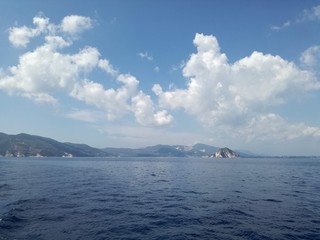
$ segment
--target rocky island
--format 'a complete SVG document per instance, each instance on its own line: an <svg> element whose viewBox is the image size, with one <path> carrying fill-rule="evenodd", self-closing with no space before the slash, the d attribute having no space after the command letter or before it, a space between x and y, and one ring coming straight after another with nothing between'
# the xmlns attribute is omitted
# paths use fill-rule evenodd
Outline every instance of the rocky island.
<svg viewBox="0 0 320 240"><path fill-rule="evenodd" d="M240 157L240 155L230 149L226 147L225 148L221 148L216 152L210 155L209 157L214 158L236 158Z"/></svg>

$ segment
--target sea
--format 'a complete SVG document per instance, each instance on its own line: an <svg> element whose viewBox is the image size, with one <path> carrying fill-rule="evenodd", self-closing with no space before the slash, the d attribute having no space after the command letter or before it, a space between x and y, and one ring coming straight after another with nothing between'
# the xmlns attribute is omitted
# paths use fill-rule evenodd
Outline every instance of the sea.
<svg viewBox="0 0 320 240"><path fill-rule="evenodd" d="M51 239L55 240L152 239L259 239L306 239L315 240L320 239L320 158L252 158L222 159L200 158L9 158L1 157L0 162L0 240L44 240Z"/></svg>

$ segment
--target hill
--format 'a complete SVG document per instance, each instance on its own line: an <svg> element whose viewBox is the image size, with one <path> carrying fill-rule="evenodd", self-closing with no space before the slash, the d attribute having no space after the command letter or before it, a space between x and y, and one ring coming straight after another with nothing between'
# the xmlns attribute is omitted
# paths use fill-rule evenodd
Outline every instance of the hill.
<svg viewBox="0 0 320 240"><path fill-rule="evenodd" d="M84 144L62 143L52 139L39 136L30 135L22 133L17 135L8 135L0 132L0 156L24 157L35 156L58 157L72 157L70 156L79 157L98 157L109 156L111 155L99 149L93 148L89 146Z"/></svg>
<svg viewBox="0 0 320 240"><path fill-rule="evenodd" d="M103 148L104 151L116 156L123 157L202 157L207 156L213 152L217 151L219 148L204 144L196 144L192 146L178 145L160 145L150 146L143 148L132 149L130 148Z"/></svg>

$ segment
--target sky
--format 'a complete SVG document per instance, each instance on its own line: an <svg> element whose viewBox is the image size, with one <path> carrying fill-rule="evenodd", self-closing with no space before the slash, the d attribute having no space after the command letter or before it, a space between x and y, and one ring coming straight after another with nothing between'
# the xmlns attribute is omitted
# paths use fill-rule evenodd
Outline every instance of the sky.
<svg viewBox="0 0 320 240"><path fill-rule="evenodd" d="M191 145L198 143L265 154L284 155L320 155L320 30L320 1L303 1L299 0L285 1L267 0L255 1L179 0L165 1L141 0L90 1L52 0L9 0L0 2L0 131L9 134L25 133L53 138L63 142L84 143L94 147L142 147L159 144L174 144Z"/></svg>

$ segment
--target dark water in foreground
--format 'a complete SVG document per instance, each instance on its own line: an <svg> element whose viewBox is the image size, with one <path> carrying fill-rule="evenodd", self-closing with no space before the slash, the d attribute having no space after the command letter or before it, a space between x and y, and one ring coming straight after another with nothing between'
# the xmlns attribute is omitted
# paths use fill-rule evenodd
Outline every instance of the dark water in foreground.
<svg viewBox="0 0 320 240"><path fill-rule="evenodd" d="M64 159L60 158L36 159L29 158L21 159L0 158L0 239L141 239L320 239L320 159L232 159L228 160L210 159L147 159Z"/></svg>

